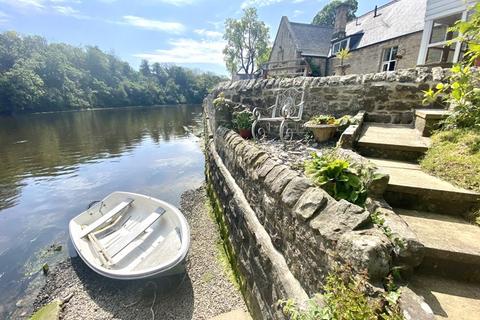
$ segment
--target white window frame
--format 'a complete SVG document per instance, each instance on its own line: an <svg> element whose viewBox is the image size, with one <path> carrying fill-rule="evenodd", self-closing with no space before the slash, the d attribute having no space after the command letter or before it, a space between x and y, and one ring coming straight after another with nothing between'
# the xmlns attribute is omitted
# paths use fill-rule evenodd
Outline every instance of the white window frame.
<svg viewBox="0 0 480 320"><path fill-rule="evenodd" d="M332 44L331 51L330 55L335 55L338 51L342 50L340 49L336 51L334 49L337 44L339 45L339 49L340 48L342 43L345 42L346 42L346 44L345 48L348 49L349 49L350 45L350 37L348 37L348 38L337 41Z"/></svg>
<svg viewBox="0 0 480 320"><path fill-rule="evenodd" d="M419 54L417 62L417 65L425 65L427 57L428 49L431 47L437 47L445 43L445 41L429 44L432 34L433 30L433 26L434 20L436 20L461 13L461 20L464 21L467 19L468 10L461 9L463 10L458 10L446 12L440 15L436 15L431 17L425 21L425 27L423 32ZM453 59L453 63L459 62L462 44L461 42L455 42L455 49Z"/></svg>
<svg viewBox="0 0 480 320"><path fill-rule="evenodd" d="M381 72L386 71L393 71L397 69L398 61L397 57L398 51L398 45L393 45L395 46L386 47L382 49L381 54L381 61L380 70ZM383 60L384 58L385 51L386 51L390 49L389 60ZM395 66L393 70L388 70L389 68L388 67L391 63L391 62L395 62ZM395 48L397 48L395 55L395 56L392 55L394 47ZM382 70L384 69L382 68L386 65L387 65L387 70Z"/></svg>

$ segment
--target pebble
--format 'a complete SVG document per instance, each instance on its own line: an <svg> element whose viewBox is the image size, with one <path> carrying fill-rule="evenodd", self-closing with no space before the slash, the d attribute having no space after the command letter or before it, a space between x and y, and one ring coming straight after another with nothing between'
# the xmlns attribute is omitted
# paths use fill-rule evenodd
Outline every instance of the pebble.
<svg viewBox="0 0 480 320"><path fill-rule="evenodd" d="M34 304L36 310L54 299L70 298L64 305L61 316L62 320L79 319L91 320L102 319L115 319L136 320L153 319L150 309L156 291L154 310L156 319L194 320L209 319L217 315L238 309L247 310L240 292L231 282L224 267L218 258L217 244L220 240L217 225L210 217L206 205L206 189L203 187L196 190L186 192L182 195L181 208L191 227L191 245L187 259L187 274L145 281L116 281L105 278L93 272L78 258L69 259L52 268L46 282Z"/></svg>

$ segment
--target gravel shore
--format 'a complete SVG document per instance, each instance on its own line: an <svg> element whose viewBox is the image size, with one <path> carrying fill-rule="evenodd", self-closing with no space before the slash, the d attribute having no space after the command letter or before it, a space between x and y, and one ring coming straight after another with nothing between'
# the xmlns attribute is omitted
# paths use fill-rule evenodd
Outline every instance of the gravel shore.
<svg viewBox="0 0 480 320"><path fill-rule="evenodd" d="M181 208L191 226L191 245L187 261L187 274L149 281L114 281L100 276L92 271L78 258L70 259L59 264L49 275L46 284L42 289L35 302L36 309L56 298L63 299L69 297L62 310L61 318L66 320L73 319L205 319L236 309L247 310L240 292L231 282L226 269L219 258L218 244L220 240L216 225L209 215L204 187L195 190L186 192L182 195Z"/></svg>

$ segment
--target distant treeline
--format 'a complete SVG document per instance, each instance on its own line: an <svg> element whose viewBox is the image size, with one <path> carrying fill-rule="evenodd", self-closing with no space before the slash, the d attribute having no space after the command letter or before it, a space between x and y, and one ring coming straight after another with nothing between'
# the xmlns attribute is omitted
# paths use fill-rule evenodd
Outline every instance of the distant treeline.
<svg viewBox="0 0 480 320"><path fill-rule="evenodd" d="M179 66L154 63L150 66L147 61L142 61L139 72L135 70L126 62L122 61L112 54L108 54L96 47L89 46L82 48L60 43L47 43L46 39L39 36L21 36L14 32L9 31L0 34L0 113L8 113L79 109L95 107L117 107L135 105L177 104L190 103L200 103L210 88L223 79L213 73L199 73Z"/></svg>

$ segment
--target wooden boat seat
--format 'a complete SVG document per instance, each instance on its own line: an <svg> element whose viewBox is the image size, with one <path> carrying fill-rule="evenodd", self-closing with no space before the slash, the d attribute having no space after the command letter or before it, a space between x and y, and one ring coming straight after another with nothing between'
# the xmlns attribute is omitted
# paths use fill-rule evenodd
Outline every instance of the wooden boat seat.
<svg viewBox="0 0 480 320"><path fill-rule="evenodd" d="M90 233L88 237L92 244L94 249L97 253L104 266L108 267L118 262L117 260L122 260L113 258L121 252L123 252L121 256L125 256L129 253L124 252L123 253L124 249L143 233L164 214L166 210L160 207L159 207L145 219L133 227L126 236L122 237L121 239L106 247L101 244L97 238L94 233ZM131 248L130 251L134 249L135 248Z"/></svg>
<svg viewBox="0 0 480 320"><path fill-rule="evenodd" d="M119 241L114 243L109 247L107 249L109 256L113 258L114 257L148 229L151 225L157 221L165 212L164 208L159 208L154 212L152 213L146 218L141 222L134 226L125 237L122 237Z"/></svg>
<svg viewBox="0 0 480 320"><path fill-rule="evenodd" d="M83 229L81 235L80 233L80 238L82 238L88 235L103 225L114 217L128 207L129 207L134 200L129 198L120 203L111 210L104 215L99 219L95 221L84 229Z"/></svg>

